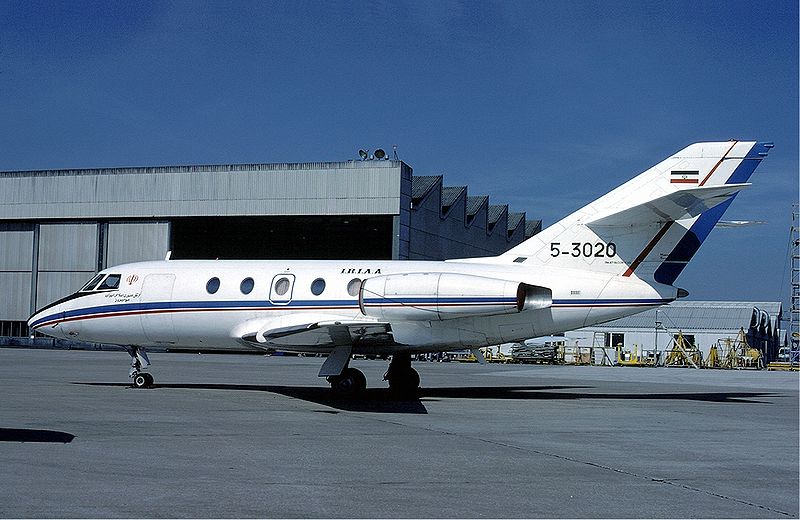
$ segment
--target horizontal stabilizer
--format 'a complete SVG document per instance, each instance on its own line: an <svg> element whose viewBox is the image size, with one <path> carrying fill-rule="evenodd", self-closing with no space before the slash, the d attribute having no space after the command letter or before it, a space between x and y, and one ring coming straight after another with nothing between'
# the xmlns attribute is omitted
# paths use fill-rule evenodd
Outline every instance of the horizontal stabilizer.
<svg viewBox="0 0 800 520"><path fill-rule="evenodd" d="M694 217L724 202L741 190L751 184L748 183L699 187L679 190L620 211L595 217L585 223L590 227L628 227L680 220Z"/></svg>
<svg viewBox="0 0 800 520"><path fill-rule="evenodd" d="M733 228L754 226L767 224L767 221L747 220L737 220L725 221L721 220L717 222L715 227L722 228Z"/></svg>

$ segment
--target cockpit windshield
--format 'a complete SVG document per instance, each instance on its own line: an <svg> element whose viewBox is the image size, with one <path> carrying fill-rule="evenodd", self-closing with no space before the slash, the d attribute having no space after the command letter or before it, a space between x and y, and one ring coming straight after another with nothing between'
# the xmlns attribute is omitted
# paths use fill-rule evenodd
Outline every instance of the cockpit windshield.
<svg viewBox="0 0 800 520"><path fill-rule="evenodd" d="M95 276L81 288L79 292L84 292L91 291L97 284L105 275L101 273Z"/></svg>
<svg viewBox="0 0 800 520"><path fill-rule="evenodd" d="M106 291L118 289L121 279L121 274L113 274L99 273L81 288L79 292ZM98 284L102 279L102 282Z"/></svg>
<svg viewBox="0 0 800 520"><path fill-rule="evenodd" d="M103 282L95 289L99 291L104 290L110 290L117 289L119 286L121 278L121 274L109 274L103 281Z"/></svg>

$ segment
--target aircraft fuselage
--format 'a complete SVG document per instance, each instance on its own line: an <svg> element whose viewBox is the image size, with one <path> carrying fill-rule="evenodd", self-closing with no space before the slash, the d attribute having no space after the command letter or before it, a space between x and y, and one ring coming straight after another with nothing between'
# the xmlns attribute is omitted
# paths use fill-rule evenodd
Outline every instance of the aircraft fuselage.
<svg viewBox="0 0 800 520"><path fill-rule="evenodd" d="M425 319L431 301L397 301L396 312L423 311L422 316L391 320L391 337L353 344L353 353L382 354L403 350L423 352L472 348L553 334L609 320L673 301L677 290L670 286L657 286L629 278L577 270L545 268L536 270L516 265L499 265L465 262L371 261L182 261L178 260L127 264L104 270L101 275L119 280L115 289L103 289L102 279L94 289L84 290L39 311L29 322L35 330L64 339L143 346L167 346L213 350L259 348L259 344L242 340L249 334L305 323L324 321L362 321L367 324L380 320L364 314L358 291L363 281L378 276L414 273L422 275L455 274L547 287L553 292L550 305L504 313L473 313L472 309L483 303L470 296L448 298L448 306L464 310L445 320L431 310L430 319ZM278 345L282 351L330 352L324 345Z"/></svg>

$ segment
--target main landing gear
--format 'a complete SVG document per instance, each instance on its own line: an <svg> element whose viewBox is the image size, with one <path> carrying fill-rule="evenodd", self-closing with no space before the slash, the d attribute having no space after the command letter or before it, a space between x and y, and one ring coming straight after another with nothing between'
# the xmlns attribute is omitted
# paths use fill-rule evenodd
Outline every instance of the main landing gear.
<svg viewBox="0 0 800 520"><path fill-rule="evenodd" d="M332 391L337 395L348 396L363 392L367 386L366 376L358 369L348 367L344 369L343 373L337 376L329 376L325 379L330 383Z"/></svg>
<svg viewBox="0 0 800 520"><path fill-rule="evenodd" d="M420 383L420 378L418 372L411 367L411 355L406 353L393 354L388 370L384 376L384 380L388 381L389 387L392 392L404 397L410 397L415 395L418 391Z"/></svg>
<svg viewBox="0 0 800 520"><path fill-rule="evenodd" d="M367 386L366 376L359 370L349 366L353 347L348 345L336 347L330 354L321 368L319 373L319 377L326 377L334 394L341 396L351 396L363 392ZM411 355L406 353L393 354L388 370L384 376L384 380L388 381L390 390L398 396L403 398L416 396L419 388L420 380L419 374L411 366Z"/></svg>
<svg viewBox="0 0 800 520"><path fill-rule="evenodd" d="M129 376L132 380L132 384L134 388L146 388L151 387L154 383L154 377L149 373L144 371L144 367L149 366L150 362L144 347L130 346L125 348L131 357L131 368L129 372Z"/></svg>
<svg viewBox="0 0 800 520"><path fill-rule="evenodd" d="M362 392L366 389L366 378L362 372L354 368L349 367L352 351L352 345L341 345L334 348L325 361L319 371L319 377L325 377L330 384L333 392L338 395L347 396Z"/></svg>

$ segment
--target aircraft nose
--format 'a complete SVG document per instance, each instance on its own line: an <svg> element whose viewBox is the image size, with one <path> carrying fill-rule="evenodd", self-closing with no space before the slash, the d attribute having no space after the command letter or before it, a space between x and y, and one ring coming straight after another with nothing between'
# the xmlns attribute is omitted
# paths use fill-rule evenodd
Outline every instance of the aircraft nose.
<svg viewBox="0 0 800 520"><path fill-rule="evenodd" d="M63 312L60 306L51 306L42 309L31 315L27 322L30 334L32 335L36 332L59 338L62 337L58 323L61 316L63 316Z"/></svg>

